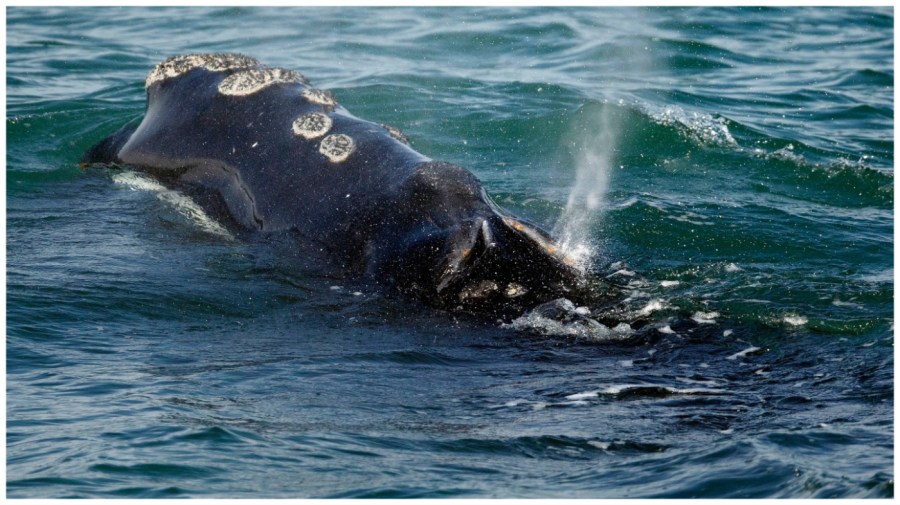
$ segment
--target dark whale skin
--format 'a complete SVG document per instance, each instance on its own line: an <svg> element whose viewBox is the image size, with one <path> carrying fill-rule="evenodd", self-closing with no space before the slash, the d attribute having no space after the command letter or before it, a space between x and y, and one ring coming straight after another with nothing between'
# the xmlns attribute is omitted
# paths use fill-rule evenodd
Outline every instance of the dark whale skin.
<svg viewBox="0 0 900 505"><path fill-rule="evenodd" d="M371 278L441 308L512 315L552 298L572 296L583 286L583 274L544 230L506 214L491 200L474 174L450 163L434 161L410 148L396 129L354 117L328 93L313 89L299 73L260 65L257 61L239 54L176 56L161 63L147 79L147 109L140 125L129 124L86 151L81 162L129 165L192 197L204 210L231 229L243 234L290 233L327 251L331 262L348 275ZM309 117L331 123L326 132L311 139L297 132L293 124ZM244 80L251 83L233 94L227 84ZM349 143L343 135L352 139L352 148L328 148L334 144ZM258 90L252 84L264 83Z"/></svg>

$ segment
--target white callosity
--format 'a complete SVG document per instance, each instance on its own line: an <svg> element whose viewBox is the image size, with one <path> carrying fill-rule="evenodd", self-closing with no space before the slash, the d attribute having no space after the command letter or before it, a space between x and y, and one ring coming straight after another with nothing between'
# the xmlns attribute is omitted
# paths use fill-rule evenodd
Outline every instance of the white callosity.
<svg viewBox="0 0 900 505"><path fill-rule="evenodd" d="M409 142L405 135L398 129L392 126L385 124L380 124L390 136L396 140L397 140L404 144L409 145Z"/></svg>
<svg viewBox="0 0 900 505"><path fill-rule="evenodd" d="M330 117L323 113L316 112L305 114L299 117L293 122L292 129L295 135L301 136L307 139L315 139L324 136L331 128L333 123Z"/></svg>
<svg viewBox="0 0 900 505"><path fill-rule="evenodd" d="M304 89L301 95L309 101L321 105L334 107L337 103L334 94L329 91L320 89L311 88L309 89Z"/></svg>
<svg viewBox="0 0 900 505"><path fill-rule="evenodd" d="M158 82L181 75L197 68L201 68L211 71L219 72L258 66L260 62L254 58L238 54L228 53L221 54L195 54L170 57L156 66L148 75L145 82L146 89Z"/></svg>
<svg viewBox="0 0 900 505"><path fill-rule="evenodd" d="M332 163L339 163L345 161L353 152L355 148L355 144L353 140L350 136L343 134L333 134L324 138L320 143L319 152L327 157Z"/></svg>
<svg viewBox="0 0 900 505"><path fill-rule="evenodd" d="M253 68L233 74L225 78L218 86L219 92L225 95L238 96L250 95L278 83L292 83L309 84L302 74L294 71L275 67L277 68Z"/></svg>

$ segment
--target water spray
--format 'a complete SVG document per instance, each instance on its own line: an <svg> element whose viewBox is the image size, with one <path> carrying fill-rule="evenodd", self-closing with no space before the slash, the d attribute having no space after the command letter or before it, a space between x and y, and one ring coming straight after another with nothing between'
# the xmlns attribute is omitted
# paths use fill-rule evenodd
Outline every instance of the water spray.
<svg viewBox="0 0 900 505"><path fill-rule="evenodd" d="M578 112L584 117L574 125L570 137L572 145L576 151L574 157L576 176L564 211L554 228L554 233L559 239L561 249L576 261L579 267L584 268L593 260L597 253L597 246L591 239L591 229L600 218L606 205L610 174L614 166L618 148L618 139L621 128L620 120L611 106L604 102L597 113L584 107Z"/></svg>

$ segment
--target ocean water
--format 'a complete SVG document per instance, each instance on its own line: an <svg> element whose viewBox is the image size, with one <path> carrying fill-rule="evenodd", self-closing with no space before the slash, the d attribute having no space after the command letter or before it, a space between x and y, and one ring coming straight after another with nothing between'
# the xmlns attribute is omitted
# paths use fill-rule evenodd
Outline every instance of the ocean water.
<svg viewBox="0 0 900 505"><path fill-rule="evenodd" d="M64 497L893 497L893 297L894 21L892 8L264 8L14 8L7 15L6 217L7 287L7 496L17 498ZM361 118L399 126L420 153L470 168L500 205L565 236L572 246L592 251L591 267L622 289L615 310L588 306L591 315L628 324L606 333L537 310L510 324L429 308L355 280L330 277L290 255L290 244L236 240L179 194L129 169L79 168L82 151L144 111L144 76L170 54L235 50L301 72Z"/></svg>

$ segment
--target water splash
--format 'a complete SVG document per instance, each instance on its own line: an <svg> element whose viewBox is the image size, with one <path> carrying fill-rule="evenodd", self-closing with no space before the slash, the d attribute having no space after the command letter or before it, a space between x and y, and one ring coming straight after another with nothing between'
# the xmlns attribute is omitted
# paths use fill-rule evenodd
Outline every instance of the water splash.
<svg viewBox="0 0 900 505"><path fill-rule="evenodd" d="M560 298L537 306L528 312L508 323L502 324L501 328L553 336L576 337L596 341L626 340L632 336L634 331L628 323L623 322L613 327L607 326L590 317L592 312L586 307L576 307L572 301L564 298Z"/></svg>
<svg viewBox="0 0 900 505"><path fill-rule="evenodd" d="M167 188L149 176L132 171L127 170L116 174L112 178L115 183L123 185L135 191L148 191L156 194L157 198L171 206L181 216L197 226L202 230L207 233L228 239L234 238L228 230L206 214L202 208L187 196L179 192Z"/></svg>
<svg viewBox="0 0 900 505"><path fill-rule="evenodd" d="M582 108L579 112L582 117L573 127L569 140L575 151L575 161L576 178L569 195L566 207L553 230L559 240L561 248L565 253L574 258L577 264L583 266L597 255L596 245L591 239L590 230L600 217L606 205L610 174L615 166L622 123L616 108L605 102L598 112L589 114L587 108Z"/></svg>

